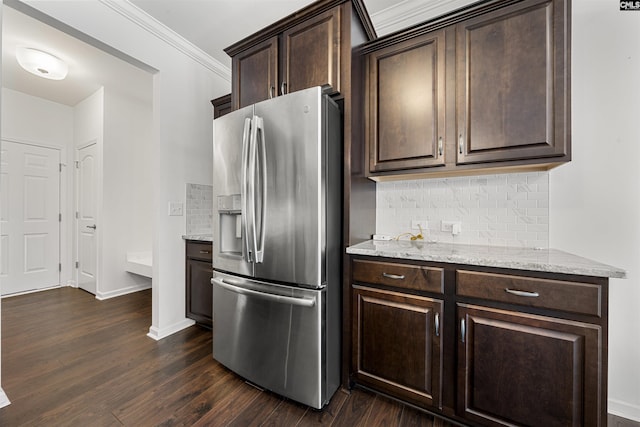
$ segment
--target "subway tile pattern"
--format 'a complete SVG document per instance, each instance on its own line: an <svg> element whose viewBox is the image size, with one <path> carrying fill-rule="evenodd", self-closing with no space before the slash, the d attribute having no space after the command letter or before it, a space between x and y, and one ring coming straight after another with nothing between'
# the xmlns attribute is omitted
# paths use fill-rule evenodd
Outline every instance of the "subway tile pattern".
<svg viewBox="0 0 640 427"><path fill-rule="evenodd" d="M186 183L186 235L208 235L212 234L213 197L213 187L209 185L194 184Z"/></svg>
<svg viewBox="0 0 640 427"><path fill-rule="evenodd" d="M427 220L429 226L424 239L437 242L537 248L548 248L549 236L549 183L548 172L532 172L432 179L385 182L377 183L376 233L394 236L410 233L417 234L419 230L411 229L412 220ZM450 232L441 231L441 221L461 221L461 233L455 236ZM406 235L400 238L407 239L411 237Z"/></svg>

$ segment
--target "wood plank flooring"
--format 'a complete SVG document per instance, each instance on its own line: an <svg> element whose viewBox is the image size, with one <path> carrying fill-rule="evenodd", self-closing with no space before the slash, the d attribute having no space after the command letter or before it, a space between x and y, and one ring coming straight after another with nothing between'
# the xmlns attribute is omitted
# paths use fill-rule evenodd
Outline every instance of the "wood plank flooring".
<svg viewBox="0 0 640 427"><path fill-rule="evenodd" d="M159 341L146 337L151 321L151 290L102 301L80 289L65 288L2 299L2 387L12 404L0 410L0 426L266 426L420 426L447 427L453 425L412 408L363 390L338 390L325 410L317 411L255 388L212 359L211 331L194 326Z"/></svg>

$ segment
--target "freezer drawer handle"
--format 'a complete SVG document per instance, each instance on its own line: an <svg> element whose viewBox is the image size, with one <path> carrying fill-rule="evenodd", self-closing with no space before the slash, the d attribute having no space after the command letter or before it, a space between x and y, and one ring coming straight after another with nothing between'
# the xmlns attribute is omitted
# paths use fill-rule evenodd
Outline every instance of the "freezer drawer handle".
<svg viewBox="0 0 640 427"><path fill-rule="evenodd" d="M256 296L265 299L276 302L305 307L313 307L316 301L315 298L301 298L291 297L267 293L232 285L224 282L224 279L218 278L212 278L210 283L214 283L228 290L239 294Z"/></svg>

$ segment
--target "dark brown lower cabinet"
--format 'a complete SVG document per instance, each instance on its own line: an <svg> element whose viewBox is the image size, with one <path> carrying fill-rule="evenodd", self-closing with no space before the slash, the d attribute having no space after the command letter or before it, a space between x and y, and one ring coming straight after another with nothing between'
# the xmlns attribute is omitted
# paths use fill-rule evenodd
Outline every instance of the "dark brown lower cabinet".
<svg viewBox="0 0 640 427"><path fill-rule="evenodd" d="M210 281L213 275L212 262L212 244L203 242L187 241L186 246L186 317L194 320L199 324L208 328L212 328L212 286Z"/></svg>
<svg viewBox="0 0 640 427"><path fill-rule="evenodd" d="M452 264L354 255L351 261L351 317L351 359L350 384L369 388L464 424L474 426L607 426L607 406L608 278Z"/></svg>
<svg viewBox="0 0 640 427"><path fill-rule="evenodd" d="M358 382L367 385L417 404L439 407L442 382L442 342L441 325L442 301L435 299L371 288L353 285L355 326L354 330L353 357Z"/></svg>
<svg viewBox="0 0 640 427"><path fill-rule="evenodd" d="M591 324L471 305L459 304L457 308L459 323L458 356L458 410L464 417L479 423L493 426L520 425L548 427L559 426L596 426L603 403L597 394L601 364L599 346L602 340L601 327Z"/></svg>

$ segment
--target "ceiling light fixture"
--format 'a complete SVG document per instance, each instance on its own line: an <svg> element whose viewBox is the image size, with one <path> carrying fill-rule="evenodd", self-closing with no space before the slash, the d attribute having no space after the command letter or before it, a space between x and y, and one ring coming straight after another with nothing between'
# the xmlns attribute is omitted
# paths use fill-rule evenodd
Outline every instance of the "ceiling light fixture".
<svg viewBox="0 0 640 427"><path fill-rule="evenodd" d="M37 49L20 47L16 50L16 57L18 62L22 68L31 73L44 78L55 80L61 80L65 78L68 72L68 65L60 59L46 52Z"/></svg>

